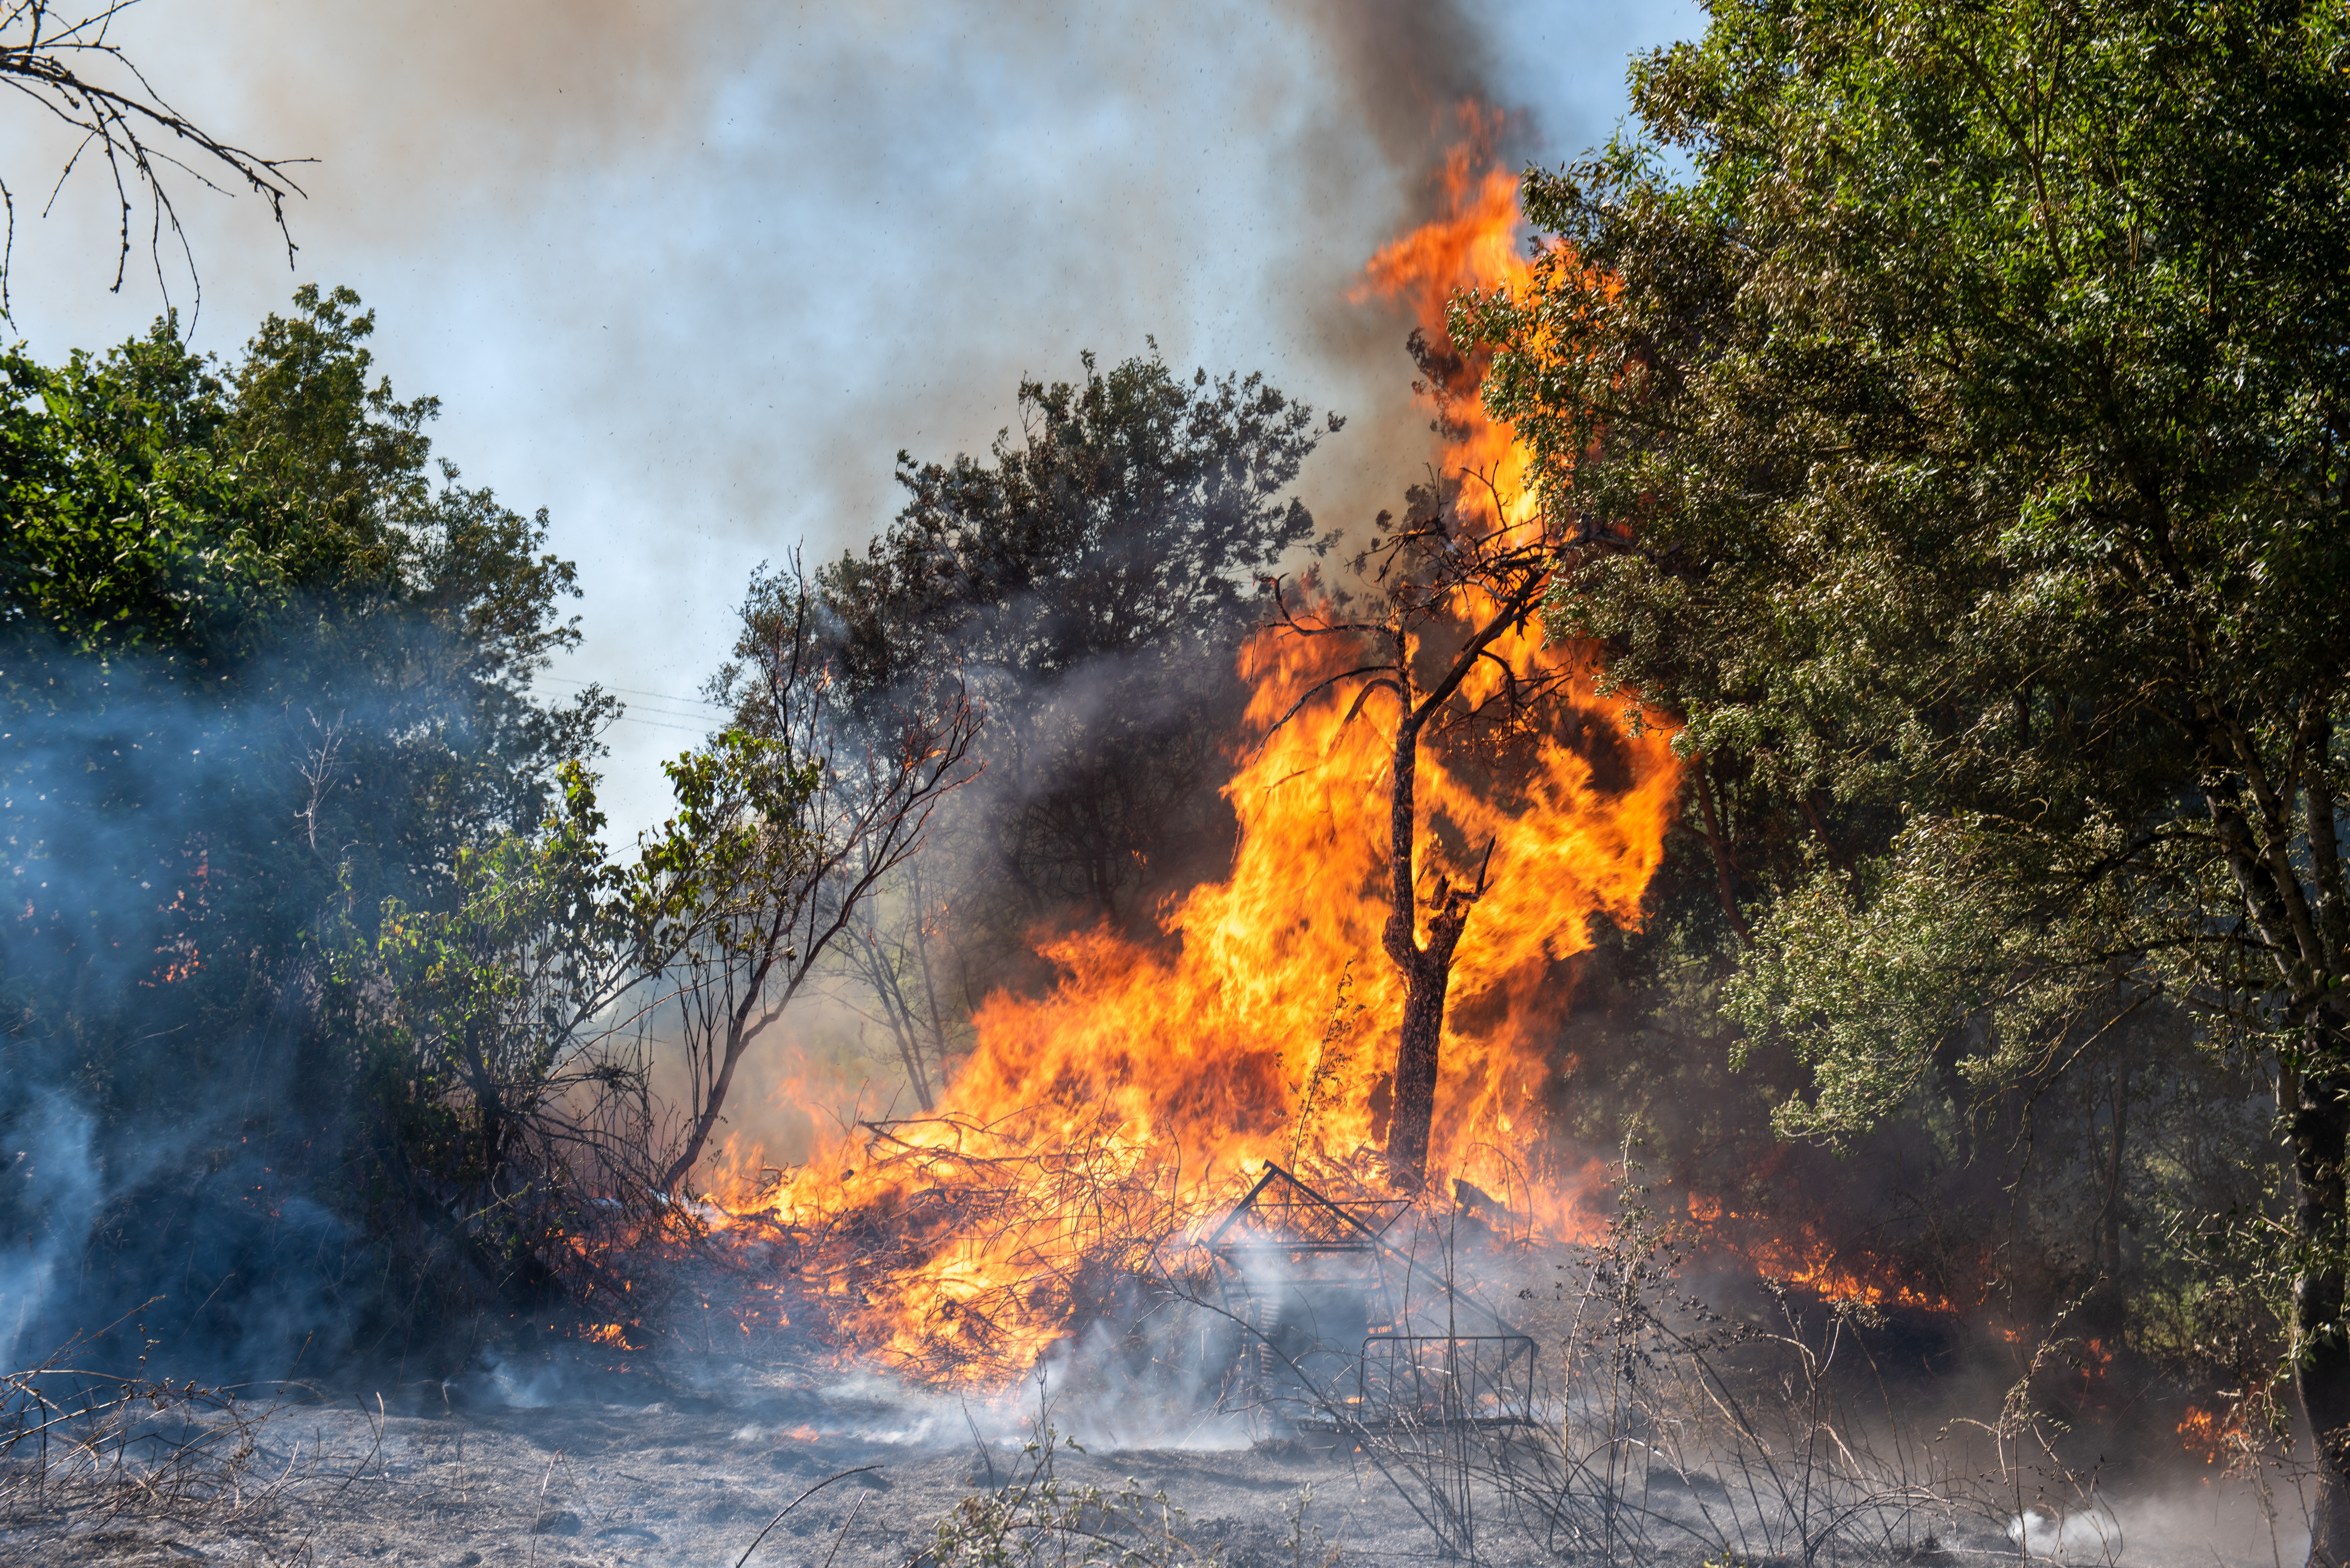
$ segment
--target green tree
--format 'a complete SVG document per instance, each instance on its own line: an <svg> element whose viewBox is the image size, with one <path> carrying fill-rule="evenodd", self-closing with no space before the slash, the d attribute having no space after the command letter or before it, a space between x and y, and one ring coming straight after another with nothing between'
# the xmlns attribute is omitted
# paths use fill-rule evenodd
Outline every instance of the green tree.
<svg viewBox="0 0 2350 1568"><path fill-rule="evenodd" d="M1080 382L1021 382L1018 432L1001 431L987 456L919 463L901 452L897 476L908 497L895 522L859 556L846 555L816 574L828 654L853 696L870 703L952 666L987 706L986 776L960 815L959 854L972 866L956 921L971 998L1016 971L1038 921L1074 918L1136 927L1166 891L1187 885L1230 842L1231 822L1213 789L1219 746L1242 702L1233 658L1253 618L1257 578L1293 550L1315 545L1312 515L1287 492L1322 436L1341 427L1253 376L1178 378L1154 351L1104 371L1087 353Z"/></svg>
<svg viewBox="0 0 2350 1568"><path fill-rule="evenodd" d="M1687 745L1755 770L1783 799L1882 812L1898 829L1873 846L1819 834L1819 869L1757 925L1736 1006L1753 1030L1778 1032L1812 1064L1818 1092L1783 1111L1786 1130L1844 1139L1882 1118L1953 1044L1978 1081L2008 1081L2153 999L2194 1012L2208 1047L2270 1064L2295 1172L2292 1360L2325 1475L2312 1562L2350 1561L2350 1220L2344 1181L2350 1153L2350 909L2341 844L2350 574L2342 366L2350 345L2350 17L2332 5L2013 4L1967 8L1811 0L1714 6L1706 36L1636 64L1634 107L1654 142L1622 140L1586 164L1527 179L1528 214L1556 236L1526 297L1465 300L1457 328L1499 346L1487 398L1539 451L1547 504L1607 524L1567 558L1551 601L1555 630L1608 639L1612 676L1688 716Z"/></svg>
<svg viewBox="0 0 2350 1568"><path fill-rule="evenodd" d="M543 658L577 637L558 607L575 590L571 566L544 551L546 525L430 466L430 400L401 404L371 372L365 343L375 324L348 292L307 289L226 369L187 352L168 318L142 339L51 369L16 351L0 361L0 793L15 908L0 936L7 1012L0 1127L22 1127L43 1096L68 1092L109 1138L165 1113L193 1139L349 1198L338 1154L369 1111L366 1053L320 1009L326 925L348 906L446 911L469 898L461 849L531 833L557 798L556 764L592 751L605 700L543 706L527 689Z"/></svg>
<svg viewBox="0 0 2350 1568"><path fill-rule="evenodd" d="M655 1121L647 1063L620 1003L644 972L643 922L629 876L609 859L599 836L605 822L584 766L573 760L558 770L564 798L536 830L457 850L446 907L419 908L390 897L373 912L372 931L331 922L318 936L334 959L331 1020L354 1041L362 1060L361 1088L386 1133L377 1146L413 1199L416 1216L462 1250L479 1272L530 1307L542 1306L563 1290L561 1239L598 1231L579 1218L592 1199L626 1203L629 1221L644 1221L644 1199L659 1190L650 1161Z"/></svg>

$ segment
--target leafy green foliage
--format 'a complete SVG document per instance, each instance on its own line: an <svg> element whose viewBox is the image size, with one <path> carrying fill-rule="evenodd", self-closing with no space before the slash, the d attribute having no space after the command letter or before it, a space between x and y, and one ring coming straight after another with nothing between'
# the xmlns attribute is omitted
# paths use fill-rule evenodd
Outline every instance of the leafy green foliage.
<svg viewBox="0 0 2350 1568"><path fill-rule="evenodd" d="M1548 501L1588 524L1551 600L1556 631L1607 639L1613 678L1686 715L1685 746L1802 832L1735 867L1717 841L1724 892L1765 907L1732 1002L1757 1044L1780 1039L1812 1068L1812 1092L1780 1113L1783 1127L1847 1140L1950 1080L2045 1089L2069 1063L2097 1062L2116 1096L2083 1128L2123 1155L2130 1070L2182 1071L2148 1021L2191 1015L2199 1042L2272 1084L2296 1169L2296 1330L2311 1418L2324 1432L2350 1422L2338 1366L2343 1303L2345 1014L2334 977L2350 968L2350 914L2338 826L2350 778L2339 736L2350 672L2342 358L2350 340L2350 96L2342 91L2350 26L2341 6L2024 1L1972 9L1828 0L1771 6L1728 0L1703 37L1638 62L1634 105L1649 135L1526 183L1528 214L1557 236L1527 297L1467 300L1456 327L1498 345L1487 398L1539 451ZM2320 1510L2323 1549L2350 1544L2350 1491L2337 1485ZM2223 1115L2258 1161L2258 1121Z"/></svg>
<svg viewBox="0 0 2350 1568"><path fill-rule="evenodd" d="M406 1088L416 1103L448 1109L463 1124L473 1147L435 1164L448 1174L495 1193L512 1162L514 1139L567 1087L559 1072L592 1043L598 1020L634 975L624 875L607 861L591 784L576 761L560 771L567 799L536 833L458 849L450 908L415 909L395 897L382 902L372 942L353 953L345 983L372 988L385 1024L398 1033L400 1065L412 1077Z"/></svg>
<svg viewBox="0 0 2350 1568"><path fill-rule="evenodd" d="M360 1057L359 1095L377 1132L376 1147L417 1218L455 1241L484 1279L534 1301L553 1294L561 1283L547 1259L573 1262L560 1238L597 1228L582 1223L582 1210L601 1193L645 1194L652 1112L647 1062L614 1011L640 976L637 910L626 874L607 857L590 777L575 759L557 770L565 798L534 833L458 848L446 907L419 908L388 897L365 929L350 902L318 935L332 967L326 1024L351 1043Z"/></svg>
<svg viewBox="0 0 2350 1568"><path fill-rule="evenodd" d="M1088 353L1082 384L1021 382L1021 440L1000 431L987 462L965 454L944 465L899 454L898 479L910 496L895 523L858 557L847 554L819 574L827 606L841 621L843 678L858 691L884 691L944 655L1049 682L1103 655L1149 653L1163 658L1220 653L1253 591L1255 575L1313 537L1313 521L1300 502L1280 498L1318 441L1310 407L1289 400L1257 376L1179 380L1155 353L1101 373Z"/></svg>
<svg viewBox="0 0 2350 1568"><path fill-rule="evenodd" d="M819 761L794 755L786 741L732 728L707 747L663 763L680 809L647 839L630 882L640 946L650 955L692 954L704 943L719 958L740 955L757 944L761 921L754 909L764 889L790 882L809 858L813 848L801 809L823 784Z"/></svg>
<svg viewBox="0 0 2350 1568"><path fill-rule="evenodd" d="M597 694L559 709L533 701L528 680L546 655L577 640L556 606L575 591L573 567L545 551L546 525L430 466L430 399L402 404L369 369L370 317L349 292L307 289L226 369L186 351L172 321L111 352L43 368L19 351L0 361L0 790L14 905L0 935L6 1011L0 1127L30 1139L43 1096L67 1092L96 1118L92 1136L119 1140L161 1116L186 1139L138 1165L163 1183L170 1161L197 1158L225 1202L290 1186L388 1224L440 1184L429 1168L447 1145L413 1141L451 1064L441 1027L497 1012L476 989L497 963L521 960L525 991L553 984L544 949L525 958L520 928L555 908L502 907L515 887L547 873L536 826L564 794L556 764L588 754L609 702ZM385 1074L379 1035L351 1032L335 1013L328 968L352 942L371 947L383 909L414 950L382 955L409 981L446 990L404 1070ZM130 1210L104 1226L132 1250L147 1232Z"/></svg>
<svg viewBox="0 0 2350 1568"><path fill-rule="evenodd" d="M1911 824L1868 869L1869 884L1857 900L1843 875L1825 867L1774 901L1752 953L1727 988L1724 1011L1746 1027L1748 1044L1785 1030L1796 1057L1814 1069L1818 1096L1781 1105L1773 1120L1782 1134L1847 1142L1899 1114L1929 1080L1948 1042L1974 1020L1984 1021L1978 1049L1955 1062L1958 1076L1980 1088L2036 1080L2079 1041L2065 1038L2069 1019L2111 1010L2111 986L2095 963L2099 908L2092 888L2062 922L2033 919L2013 887L1994 874L1973 876L1981 829L1971 821L1926 816ZM1732 1066L1744 1066L1749 1050L1744 1043L1731 1054ZM2068 940L2090 946L2086 954L2066 950Z"/></svg>
<svg viewBox="0 0 2350 1568"><path fill-rule="evenodd" d="M1021 382L1018 432L1000 431L988 455L920 463L900 452L898 477L908 500L885 534L816 573L828 656L854 700L868 705L953 668L987 706L986 776L966 803L953 846L973 896L959 901L952 928L969 999L1019 975L1039 921L1106 920L1139 930L1160 895L1192 882L1230 845L1231 819L1214 793L1222 735L1243 701L1232 667L1262 575L1294 550L1318 546L1310 514L1286 493L1324 433L1340 429L1254 376L1179 379L1155 351L1103 372L1088 353L1081 382Z"/></svg>

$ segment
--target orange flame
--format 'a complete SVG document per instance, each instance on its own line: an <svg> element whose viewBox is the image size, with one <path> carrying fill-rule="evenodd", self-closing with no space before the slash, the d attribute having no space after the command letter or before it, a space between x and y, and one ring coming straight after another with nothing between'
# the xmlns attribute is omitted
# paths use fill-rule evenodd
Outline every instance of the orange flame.
<svg viewBox="0 0 2350 1568"><path fill-rule="evenodd" d="M758 1157L734 1154L734 1200L804 1243L795 1290L821 1303L847 1342L934 1376L995 1376L1021 1370L1105 1298L1113 1276L1162 1240L1193 1235L1270 1159L1342 1186L1376 1180L1403 982L1384 952L1390 762L1384 711L1335 690L1273 725L1347 656L1335 640L1264 636L1243 649L1251 748L1225 792L1241 826L1231 876L1187 893L1159 917L1170 942L1147 947L1097 930L1045 947L1062 978L1045 997L991 996L975 1014L976 1046L931 1119L893 1123L835 1145L772 1194L746 1192ZM1522 674L1540 668L1574 676L1523 775L1500 785L1477 758L1424 750L1418 781L1420 843L1491 844L1492 885L1477 904L1452 971L1430 1171L1476 1184L1526 1227L1561 1237L1590 1234L1596 1165L1553 1150L1546 1137L1547 1059L1571 958L1591 947L1595 917L1635 925L1677 801L1680 772L1664 730L1625 726L1620 698L1599 698L1584 652L1544 644L1539 626L1512 633L1493 651ZM1472 150L1460 148L1445 166L1446 213L1375 256L1366 290L1409 300L1432 333L1457 286L1523 283L1514 179L1498 168L1472 179ZM1483 472L1507 504L1522 505L1526 457L1471 399L1451 412L1466 431L1446 450L1447 470Z"/></svg>
<svg viewBox="0 0 2350 1568"><path fill-rule="evenodd" d="M1719 1197L1693 1191L1686 1195L1693 1238L1704 1251L1729 1255L1760 1277L1827 1301L1957 1317L1982 1304L1991 1286L1988 1270L1981 1275L1981 1290L1965 1303L1929 1282L1900 1258L1830 1241L1807 1223L1783 1234L1756 1228L1770 1223L1765 1217L1730 1210Z"/></svg>
<svg viewBox="0 0 2350 1568"><path fill-rule="evenodd" d="M1896 1263L1869 1256L1855 1261L1824 1242L1814 1241L1803 1243L1771 1243L1745 1250L1745 1258L1762 1274L1825 1300L1957 1316L1961 1309L1947 1294L1905 1277Z"/></svg>
<svg viewBox="0 0 2350 1568"><path fill-rule="evenodd" d="M1375 296L1406 303L1430 338L1449 345L1445 311L1454 294L1471 289L1523 296L1534 283L1534 265L1520 244L1519 179L1496 163L1477 173L1500 127L1500 119L1471 103L1458 111L1471 136L1451 149L1438 177L1444 214L1384 246L1373 256L1351 298L1358 304ZM1463 503L1500 522L1515 524L1530 521L1535 507L1530 453L1514 440L1508 427L1490 420L1472 394L1455 402L1445 411L1467 429L1448 440L1439 464L1443 474L1464 481ZM1482 379L1483 356L1473 353L1466 368Z"/></svg>

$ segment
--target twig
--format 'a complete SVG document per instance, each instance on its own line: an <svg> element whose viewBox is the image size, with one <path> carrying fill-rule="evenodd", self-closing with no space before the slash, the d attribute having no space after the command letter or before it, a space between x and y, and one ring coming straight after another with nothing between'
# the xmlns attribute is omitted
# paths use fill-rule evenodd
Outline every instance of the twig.
<svg viewBox="0 0 2350 1568"><path fill-rule="evenodd" d="M734 1568L743 1568L772 1529L810 1495L847 1477L880 1469L880 1465L873 1464L840 1472L815 1484L784 1507L755 1537L734 1564Z"/></svg>
<svg viewBox="0 0 2350 1568"><path fill-rule="evenodd" d="M824 1568L830 1568L841 1542L861 1511L864 1502L870 1500L871 1493L869 1491L859 1497L837 1534L825 1562Z"/></svg>
<svg viewBox="0 0 2350 1568"><path fill-rule="evenodd" d="M987 1468L991 1489L1000 1484L992 1454L969 1411L967 1398L962 1403L963 1412L983 1461Z"/></svg>
<svg viewBox="0 0 2350 1568"><path fill-rule="evenodd" d="M545 1522L545 1501L546 1490L556 1465L562 1459L562 1450L558 1449L551 1459L539 1490L531 1527L531 1548L526 1563L535 1564L536 1552L541 1525Z"/></svg>

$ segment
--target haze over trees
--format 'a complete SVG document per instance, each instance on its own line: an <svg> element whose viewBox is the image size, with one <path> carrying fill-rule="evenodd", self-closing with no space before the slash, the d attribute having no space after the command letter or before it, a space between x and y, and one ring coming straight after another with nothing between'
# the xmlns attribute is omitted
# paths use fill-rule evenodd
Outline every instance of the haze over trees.
<svg viewBox="0 0 2350 1568"><path fill-rule="evenodd" d="M736 659L715 680L736 722L670 766L680 809L628 856L608 847L588 766L617 704L596 690L550 706L529 690L546 656L577 639L558 610L575 572L544 549L547 519L517 514L431 456L432 399L401 401L373 372L357 296L305 288L229 367L190 355L167 318L148 337L58 369L5 361L7 829L26 911L0 934L9 1009L4 1124L27 1152L7 1179L34 1275L78 1274L90 1312L151 1284L152 1235L197 1236L195 1276L246 1282L161 1309L150 1324L248 1366L286 1351L272 1335L332 1322L326 1356L430 1341L439 1313L575 1300L623 1287L594 1241L598 1226L660 1224L664 1196L691 1189L743 1061L808 980L878 919L874 904L924 845L933 807L969 781L983 712L960 671L978 659L1002 704L1008 790L964 831L1026 878L1014 920L1061 907L1113 912L1201 794L1252 573L1310 535L1310 518L1278 493L1313 442L1309 413L1253 379L1181 385L1157 361L1133 361L1083 389L1024 388L1045 429L995 472L958 465L981 526L955 535L972 572L885 597L875 574L761 572L747 589ZM679 1104L654 1092L649 1023L684 1066ZM893 615L894 664L859 663L858 604L868 632ZM1055 826L1050 811L1088 807L1087 777L1130 810ZM313 1299L264 1314L246 1293L291 1280ZM949 515L914 506L893 566L916 558L911 521ZM93 1151L119 1143L151 1149L130 1169ZM1119 531L1130 513L1157 520L1139 540Z"/></svg>
<svg viewBox="0 0 2350 1568"><path fill-rule="evenodd" d="M950 837L957 869L932 877L957 886L958 909L938 932L953 949L951 989L966 1010L995 986L1039 980L1030 940L1043 926L1105 922L1128 934L1146 930L1158 900L1220 870L1230 853L1232 818L1216 794L1244 697L1234 658L1258 617L1258 578L1293 553L1328 545L1291 486L1322 437L1343 428L1253 375L1179 378L1154 348L1104 372L1088 352L1079 382L1022 381L1017 390L1018 432L1001 431L987 456L919 462L901 451L897 475L908 499L886 531L815 574L827 656L855 704L883 703L946 666L961 670L987 705L983 777Z"/></svg>
<svg viewBox="0 0 2350 1568"><path fill-rule="evenodd" d="M109 1198L163 1204L232 1253L271 1231L228 1196L263 1167L373 1160L369 1140L417 1130L400 1106L432 1095L428 1083L389 1068L371 1040L331 1028L320 944L347 904L442 904L460 894L460 850L529 829L561 803L556 764L588 753L608 704L596 693L550 707L529 699L530 671L577 635L559 613L574 573L543 548L546 525L430 463L431 399L401 402L369 370L370 318L349 293L304 289L229 368L190 355L165 320L148 337L53 369L14 354L0 362L0 481L8 519L1 556L8 862L21 904L0 938L8 996L6 1118L38 1151L12 1168L10 1199L33 1233L88 1220L57 1200L94 1176L90 1145L114 1149ZM334 1154L316 1145L363 1085L378 1117ZM406 1182L368 1178L372 1205L417 1202ZM192 1147L157 1147L141 1130L162 1120ZM190 1210L229 1204L203 1227ZM336 1227L322 1210L311 1243Z"/></svg>

